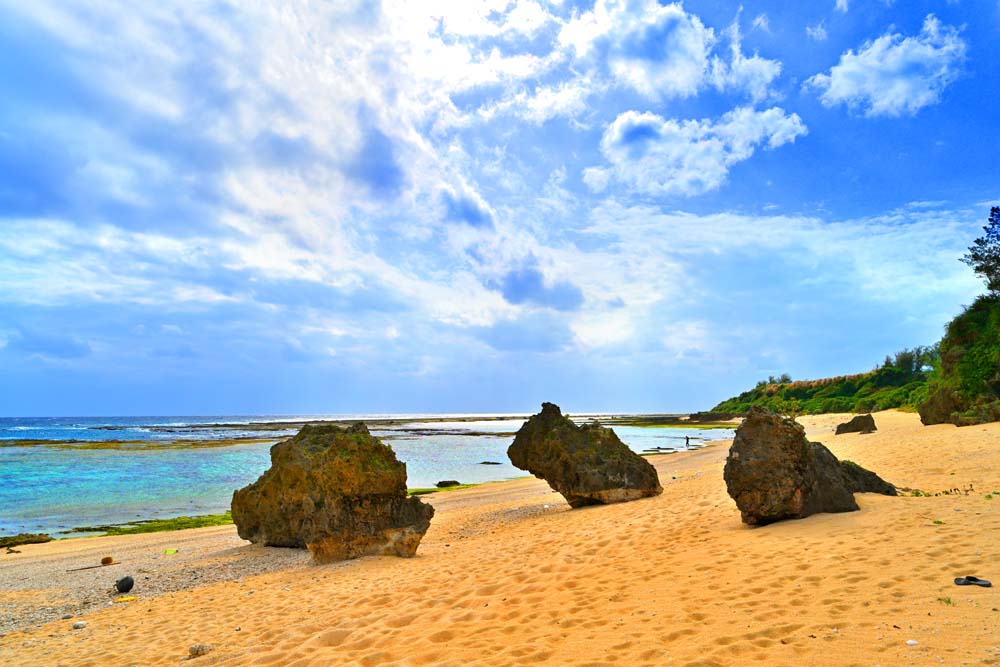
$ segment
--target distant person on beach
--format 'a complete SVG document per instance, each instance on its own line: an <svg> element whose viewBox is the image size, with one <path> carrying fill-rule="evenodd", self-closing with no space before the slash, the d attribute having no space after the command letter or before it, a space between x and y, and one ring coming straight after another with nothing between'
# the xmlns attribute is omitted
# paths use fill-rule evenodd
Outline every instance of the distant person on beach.
<svg viewBox="0 0 1000 667"><path fill-rule="evenodd" d="M685 436L685 446L688 447L689 447L690 442L690 438L689 436Z"/></svg>

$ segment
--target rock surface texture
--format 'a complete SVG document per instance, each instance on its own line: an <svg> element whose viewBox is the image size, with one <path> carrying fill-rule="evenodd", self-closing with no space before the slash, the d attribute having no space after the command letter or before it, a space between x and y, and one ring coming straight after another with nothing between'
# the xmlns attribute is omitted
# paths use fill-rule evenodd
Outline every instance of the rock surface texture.
<svg viewBox="0 0 1000 667"><path fill-rule="evenodd" d="M741 511L743 522L752 525L762 525L785 519L803 518L819 512L842 512L859 510L853 492L870 492L896 496L896 488L871 472L849 461L840 461L822 444L807 441L803 427L794 421L772 413L764 408L753 407L737 431L725 466L724 477L728 491Z"/></svg>
<svg viewBox="0 0 1000 667"><path fill-rule="evenodd" d="M857 415L847 422L837 425L835 433L838 435L849 433L855 433L868 434L877 430L875 422L871 414Z"/></svg>
<svg viewBox="0 0 1000 667"><path fill-rule="evenodd" d="M571 507L630 501L660 494L662 489L653 466L622 443L612 429L603 427L596 423L578 426L562 414L559 407L550 403L543 403L541 412L533 416L521 427L507 453L513 465L547 481L551 488L563 495Z"/></svg>
<svg viewBox="0 0 1000 667"><path fill-rule="evenodd" d="M271 467L254 483L233 493L232 515L240 537L255 543L272 546L308 548L316 562L322 563L371 555L413 556L434 514L434 509L417 498L407 496L405 464L397 460L393 450L371 435L362 423L346 428L334 425L307 425L294 437L271 447Z"/></svg>

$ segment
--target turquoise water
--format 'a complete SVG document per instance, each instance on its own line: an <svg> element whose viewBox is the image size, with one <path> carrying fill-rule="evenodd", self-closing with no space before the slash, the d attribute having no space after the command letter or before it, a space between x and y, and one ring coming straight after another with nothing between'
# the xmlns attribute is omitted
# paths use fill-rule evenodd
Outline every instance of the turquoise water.
<svg viewBox="0 0 1000 667"><path fill-rule="evenodd" d="M139 440L152 443L196 439L202 440L227 439L243 435L271 439L264 444L131 450L59 448L45 445L0 446L0 535L28 532L47 532L54 535L78 526L125 523L132 520L218 513L228 510L233 491L254 481L269 465L269 445L296 432L292 429L250 430L212 425L255 421L322 419L323 415L271 418L218 416L214 417L63 418L57 419L0 419L0 442L22 439L101 441L106 440ZM523 419L474 422L420 422L417 416L414 421L371 431L394 448L398 458L407 464L409 487L431 487L439 480L454 479L466 484L521 477L526 473L510 465L505 452ZM684 450L687 435L695 445L705 440L732 438L732 430L617 427L618 436L636 452L657 447ZM484 461L496 461L502 465L480 465Z"/></svg>

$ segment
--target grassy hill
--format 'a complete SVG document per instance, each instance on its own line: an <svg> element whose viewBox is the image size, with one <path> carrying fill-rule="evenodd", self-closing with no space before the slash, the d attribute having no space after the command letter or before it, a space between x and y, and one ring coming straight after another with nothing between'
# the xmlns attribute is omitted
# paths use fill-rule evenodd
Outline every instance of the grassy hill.
<svg viewBox="0 0 1000 667"><path fill-rule="evenodd" d="M920 407L921 418L924 424L951 423L961 426L1000 420L1000 295L988 295L980 297L949 324L940 345L940 362L930 379L927 399Z"/></svg>
<svg viewBox="0 0 1000 667"><path fill-rule="evenodd" d="M792 381L787 375L759 382L754 388L722 402L712 408L712 412L743 414L756 404L782 413L815 414L834 412L867 412L892 408L915 410L926 399L931 368L937 361L937 349L919 347L913 350L903 350L885 361L884 365L870 372L809 381Z"/></svg>

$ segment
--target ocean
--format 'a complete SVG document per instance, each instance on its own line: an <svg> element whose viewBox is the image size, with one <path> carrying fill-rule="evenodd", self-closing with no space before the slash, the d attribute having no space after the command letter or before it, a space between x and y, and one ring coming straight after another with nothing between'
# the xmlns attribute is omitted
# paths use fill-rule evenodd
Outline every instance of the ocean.
<svg viewBox="0 0 1000 667"><path fill-rule="evenodd" d="M35 531L65 538L73 527L122 524L138 520L221 513L229 509L233 491L252 482L269 467L269 448L274 443L297 432L300 422L329 419L366 421L372 433L394 448L398 458L406 463L409 488L432 487L440 480L454 479L466 484L496 481L527 475L510 464L505 452L524 418L507 415L370 415L222 416L174 417L0 418L0 536ZM615 432L634 451L678 451L702 442L733 437L731 429L667 428L614 425Z"/></svg>

